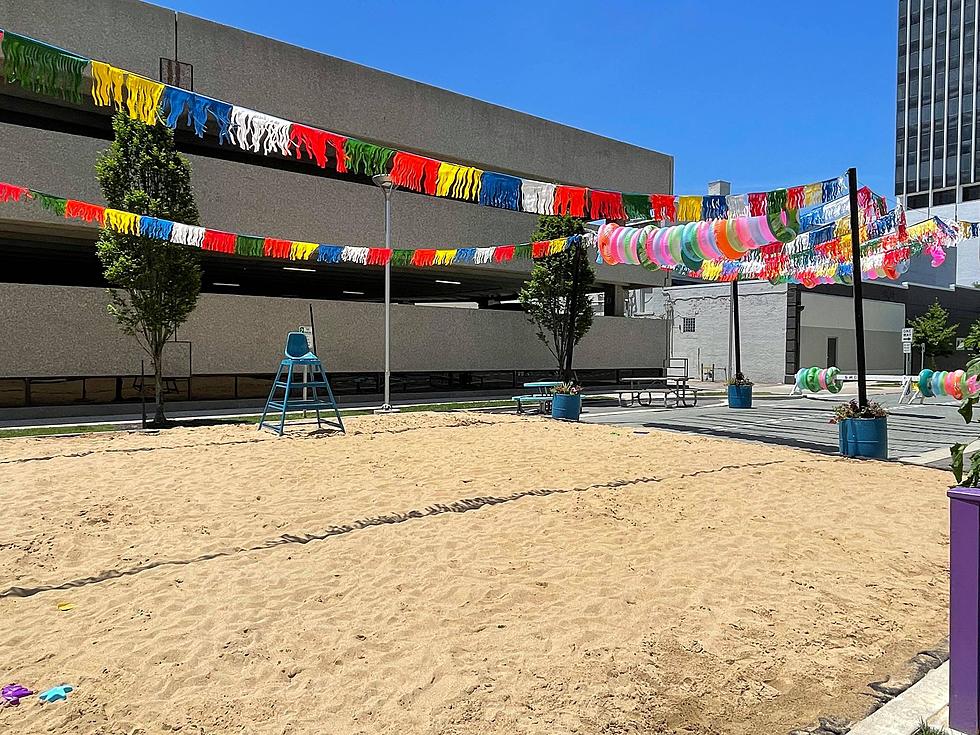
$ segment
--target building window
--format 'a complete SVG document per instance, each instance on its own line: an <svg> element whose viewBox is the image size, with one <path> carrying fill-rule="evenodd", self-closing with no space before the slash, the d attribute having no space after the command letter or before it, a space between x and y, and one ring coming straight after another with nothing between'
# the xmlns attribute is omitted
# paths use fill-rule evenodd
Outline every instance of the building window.
<svg viewBox="0 0 980 735"><path fill-rule="evenodd" d="M682 327L681 331L687 333L694 333L696 330L695 317L684 317L682 320Z"/></svg>
<svg viewBox="0 0 980 735"><path fill-rule="evenodd" d="M160 81L165 84L183 89L189 91L193 91L193 65L191 64L160 57Z"/></svg>
<svg viewBox="0 0 980 735"><path fill-rule="evenodd" d="M948 189L941 191L937 191L933 193L933 206L938 206L952 204L956 202L956 189Z"/></svg>
<svg viewBox="0 0 980 735"><path fill-rule="evenodd" d="M971 186L967 186L963 188L963 201L973 201L980 200L980 185L975 185Z"/></svg>
<svg viewBox="0 0 980 735"><path fill-rule="evenodd" d="M929 205L929 197L928 193L909 196L906 203L909 209L926 209Z"/></svg>

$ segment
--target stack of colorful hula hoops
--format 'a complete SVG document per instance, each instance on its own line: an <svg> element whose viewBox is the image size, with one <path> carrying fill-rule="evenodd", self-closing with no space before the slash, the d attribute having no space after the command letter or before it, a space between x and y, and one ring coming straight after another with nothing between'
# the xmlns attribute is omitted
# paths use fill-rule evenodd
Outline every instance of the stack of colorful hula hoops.
<svg viewBox="0 0 980 735"><path fill-rule="evenodd" d="M948 396L958 400L971 394L972 390L969 377L963 370L949 371L936 371L925 369L919 373L917 384L919 391L923 397L941 397Z"/></svg>
<svg viewBox="0 0 980 735"><path fill-rule="evenodd" d="M834 394L839 393L843 386L843 382L838 378L840 370L836 367L823 368L812 367L803 368L796 373L795 380L796 387L802 391L818 392L822 390L826 390Z"/></svg>

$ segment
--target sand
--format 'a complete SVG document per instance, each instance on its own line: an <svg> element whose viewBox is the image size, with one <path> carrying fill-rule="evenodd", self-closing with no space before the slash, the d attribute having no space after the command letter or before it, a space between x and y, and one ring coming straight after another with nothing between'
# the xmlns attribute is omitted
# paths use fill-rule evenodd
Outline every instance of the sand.
<svg viewBox="0 0 980 735"><path fill-rule="evenodd" d="M826 715L861 716L872 703L867 683L885 678L916 652L939 642L946 630L948 529L945 472L887 463L851 461L778 447L680 435L479 414L408 414L350 419L349 435L276 437L247 427L180 428L157 435L124 434L0 441L0 679L39 688L66 682L77 687L67 702L41 706L34 699L0 712L3 733L440 733L467 734L784 733Z"/></svg>

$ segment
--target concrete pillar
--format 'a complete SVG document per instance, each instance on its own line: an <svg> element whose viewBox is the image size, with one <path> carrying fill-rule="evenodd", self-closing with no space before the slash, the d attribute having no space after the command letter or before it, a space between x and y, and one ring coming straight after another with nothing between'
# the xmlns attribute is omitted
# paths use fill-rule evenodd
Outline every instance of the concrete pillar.
<svg viewBox="0 0 980 735"><path fill-rule="evenodd" d="M604 304L604 316L616 316L620 317L625 316L625 311L626 291L625 287L617 284L607 284L603 286Z"/></svg>

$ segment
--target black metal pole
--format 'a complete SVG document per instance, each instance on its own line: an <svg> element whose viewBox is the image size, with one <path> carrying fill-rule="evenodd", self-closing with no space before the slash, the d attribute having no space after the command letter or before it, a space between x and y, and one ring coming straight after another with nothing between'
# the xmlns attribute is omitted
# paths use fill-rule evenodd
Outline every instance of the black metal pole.
<svg viewBox="0 0 980 735"><path fill-rule="evenodd" d="M567 382L571 381L573 352L575 341L575 330L577 305L579 285L579 276L581 252L581 247L578 243L574 245L572 285L571 293L567 304L568 312L564 373L563 379Z"/></svg>
<svg viewBox="0 0 980 735"><path fill-rule="evenodd" d="M312 304L309 304L309 310L311 331L312 343L312 350L314 354L317 354L316 331Z"/></svg>
<svg viewBox="0 0 980 735"><path fill-rule="evenodd" d="M852 247L853 284L852 286L854 313L858 386L858 402L861 407L865 407L868 403L867 396L867 384L862 285L860 223L858 200L858 182L856 168L848 168L848 178L850 213L850 228Z"/></svg>
<svg viewBox="0 0 980 735"><path fill-rule="evenodd" d="M731 282L731 294L733 317L733 335L735 375L738 376L742 374L740 351L740 330L739 311L738 288L738 283L737 278Z"/></svg>

